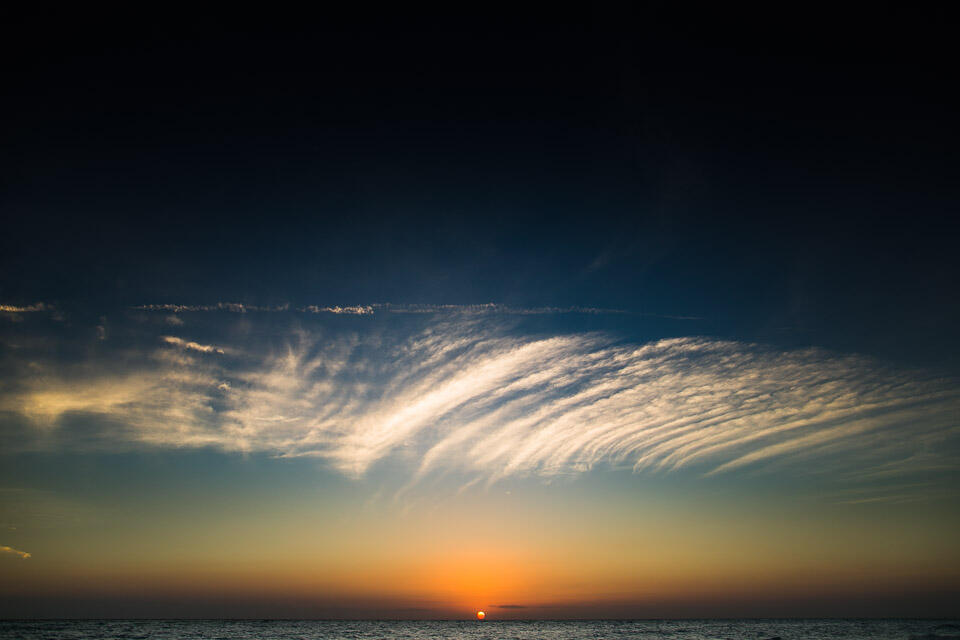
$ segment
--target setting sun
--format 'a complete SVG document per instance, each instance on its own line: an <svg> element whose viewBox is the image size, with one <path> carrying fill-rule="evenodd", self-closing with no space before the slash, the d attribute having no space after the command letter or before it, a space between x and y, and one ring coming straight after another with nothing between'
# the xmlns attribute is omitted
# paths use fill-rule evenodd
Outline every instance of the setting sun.
<svg viewBox="0 0 960 640"><path fill-rule="evenodd" d="M485 612L483 611L478 611L476 615L479 620L483 620L485 617Z"/></svg>

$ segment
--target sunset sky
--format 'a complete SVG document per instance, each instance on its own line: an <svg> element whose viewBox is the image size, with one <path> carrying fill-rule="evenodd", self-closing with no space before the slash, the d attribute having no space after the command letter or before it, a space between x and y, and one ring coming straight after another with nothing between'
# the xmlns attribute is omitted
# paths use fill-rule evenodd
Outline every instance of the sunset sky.
<svg viewBox="0 0 960 640"><path fill-rule="evenodd" d="M14 66L3 85L0 265L0 617L260 617L381 618L526 618L955 615L960 593L960 391L955 97L938 17L800 16L788 25L763 14L757 31L726 11L690 18L653 3L637 13L502 20L496 16L232 23L127 21L117 30L91 16L11 19L0 46ZM890 31L932 34L921 48L897 48Z"/></svg>

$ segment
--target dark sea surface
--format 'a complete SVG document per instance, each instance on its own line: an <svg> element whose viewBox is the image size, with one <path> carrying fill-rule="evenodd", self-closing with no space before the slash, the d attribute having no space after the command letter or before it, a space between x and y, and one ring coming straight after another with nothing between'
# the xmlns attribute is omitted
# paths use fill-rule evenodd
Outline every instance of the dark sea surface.
<svg viewBox="0 0 960 640"><path fill-rule="evenodd" d="M768 620L664 620L618 621L371 621L241 620L78 620L0 621L0 638L67 640L148 639L253 639L264 640L329 638L357 640L399 638L415 640L449 638L484 640L523 640L527 639L572 640L609 638L717 640L725 639L762 640L773 638L792 639L935 640L960 637L958 621L934 620L911 620L772 619Z"/></svg>

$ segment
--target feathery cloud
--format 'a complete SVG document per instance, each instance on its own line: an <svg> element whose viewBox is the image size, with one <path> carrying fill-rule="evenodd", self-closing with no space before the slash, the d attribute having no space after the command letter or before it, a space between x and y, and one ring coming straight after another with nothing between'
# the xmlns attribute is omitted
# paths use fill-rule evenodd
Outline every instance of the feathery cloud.
<svg viewBox="0 0 960 640"><path fill-rule="evenodd" d="M128 446L213 447L228 451L261 451L281 457L315 457L354 477L389 458L406 459L414 482L436 473L458 473L493 482L509 476L574 474L605 466L628 467L641 474L689 470L701 475L780 470L792 473L830 473L851 483L877 474L892 478L956 465L960 390L955 381L886 367L866 358L809 349L783 351L752 344L689 336L631 345L600 334L514 335L487 321L453 319L425 322L418 332L326 334L304 330L289 335L285 349L265 349L249 344L224 349L163 335L161 340L182 350L153 352L141 371L72 377L42 372L0 398L0 408L20 413L51 434L68 415L95 414L114 429L103 441ZM207 353L223 354L225 358L202 358Z"/></svg>

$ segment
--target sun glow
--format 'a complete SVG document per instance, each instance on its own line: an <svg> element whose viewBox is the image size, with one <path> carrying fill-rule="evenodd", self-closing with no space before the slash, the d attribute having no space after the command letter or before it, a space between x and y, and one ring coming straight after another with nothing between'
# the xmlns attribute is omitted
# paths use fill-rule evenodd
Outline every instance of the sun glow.
<svg viewBox="0 0 960 640"><path fill-rule="evenodd" d="M485 616L486 615L484 611L478 611L476 615L477 615L478 620L484 620Z"/></svg>

